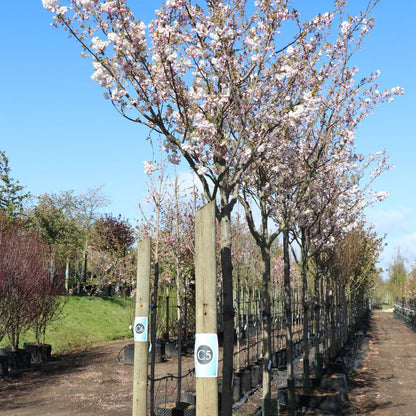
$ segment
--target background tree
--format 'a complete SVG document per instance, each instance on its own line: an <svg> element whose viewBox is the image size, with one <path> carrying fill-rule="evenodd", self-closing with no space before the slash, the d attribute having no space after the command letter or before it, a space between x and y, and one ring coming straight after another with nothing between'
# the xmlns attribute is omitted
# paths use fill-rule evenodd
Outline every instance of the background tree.
<svg viewBox="0 0 416 416"><path fill-rule="evenodd" d="M415 304L416 300L416 266L414 263L413 265L410 272L408 273L405 286L405 290L404 294L407 299L412 300L413 304Z"/></svg>
<svg viewBox="0 0 416 416"><path fill-rule="evenodd" d="M407 274L406 265L406 261L401 254L399 249L398 249L395 257L392 262L389 266L388 271L388 280L390 291L393 297L393 302L403 297L405 289Z"/></svg>
<svg viewBox="0 0 416 416"><path fill-rule="evenodd" d="M380 272L376 277L375 282L375 286L373 296L373 301L377 307L378 306L385 304L393 304L393 300L389 292L387 280L383 278L382 271L381 269ZM407 287L407 283L406 281L406 285Z"/></svg>
<svg viewBox="0 0 416 416"><path fill-rule="evenodd" d="M98 250L105 251L120 257L125 257L129 248L134 244L135 240L134 230L127 220L123 219L121 216L115 217L111 214L106 214L100 217L94 222L91 240L91 245Z"/></svg>
<svg viewBox="0 0 416 416"><path fill-rule="evenodd" d="M107 204L108 198L101 193L101 188L99 187L77 195L73 190L41 195L37 199L37 203L29 213L29 223L40 231L50 248L50 269L65 269L66 281L65 286L67 291L69 287L70 261L74 263L72 269L73 275L78 274L78 284L82 277L86 282L87 270L88 244L94 221L98 218L99 210Z"/></svg>
<svg viewBox="0 0 416 416"><path fill-rule="evenodd" d="M109 198L102 193L102 185L100 187L89 189L84 193L78 195L77 198L78 207L77 214L77 218L82 229L84 245L83 252L84 263L83 266L83 275L82 279L85 284L87 280L88 266L88 248L94 221L99 217L99 211L108 204Z"/></svg>
<svg viewBox="0 0 416 416"><path fill-rule="evenodd" d="M0 210L6 217L13 218L23 214L24 210L24 204L28 199L30 195L29 193L23 193L24 187L19 184L19 182L10 176L9 160L4 152L0 150Z"/></svg>
<svg viewBox="0 0 416 416"><path fill-rule="evenodd" d="M361 321L367 312L369 304L379 271L377 264L382 248L382 239L374 231L362 225L352 230L337 241L333 247L328 266L329 272L332 277L330 284L332 295L329 301L337 302L327 306L333 310L332 315L329 319L333 341L330 349L332 357L337 349L346 339L347 331L353 329L351 325ZM344 322L338 328L334 323L334 315L338 320L341 313L349 318L348 324ZM339 307L335 308L336 303Z"/></svg>
<svg viewBox="0 0 416 416"><path fill-rule="evenodd" d="M79 251L82 246L82 231L77 220L77 199L73 191L65 191L58 194L43 194L37 197L37 203L32 209L29 214L29 220L30 224L40 231L41 235L50 248L50 265L51 269L57 267L62 269L72 253Z"/></svg>
<svg viewBox="0 0 416 416"><path fill-rule="evenodd" d="M122 293L126 295L130 292L134 277L134 253L131 249L135 241L135 231L128 221L123 219L120 214L117 218L110 214L105 214L94 222L89 249L90 263L91 273L99 275L98 287L106 283L111 282L115 284L115 290L116 294Z"/></svg>

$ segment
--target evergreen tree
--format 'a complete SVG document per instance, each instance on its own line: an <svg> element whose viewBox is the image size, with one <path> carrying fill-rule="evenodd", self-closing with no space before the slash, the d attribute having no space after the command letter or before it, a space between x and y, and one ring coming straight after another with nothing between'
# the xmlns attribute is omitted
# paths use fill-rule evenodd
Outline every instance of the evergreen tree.
<svg viewBox="0 0 416 416"><path fill-rule="evenodd" d="M6 217L13 218L17 217L23 213L24 207L24 201L29 197L29 193L23 193L24 187L19 184L19 182L10 176L10 172L9 161L4 151L0 151L0 210Z"/></svg>

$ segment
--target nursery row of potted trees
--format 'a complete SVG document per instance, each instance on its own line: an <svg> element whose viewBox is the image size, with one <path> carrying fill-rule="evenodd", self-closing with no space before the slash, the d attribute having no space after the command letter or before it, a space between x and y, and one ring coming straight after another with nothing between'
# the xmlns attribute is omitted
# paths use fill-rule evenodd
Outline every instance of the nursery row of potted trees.
<svg viewBox="0 0 416 416"><path fill-rule="evenodd" d="M46 360L50 352L50 346L41 346L45 341L46 326L57 317L62 307L63 298L57 295L62 294L62 279L49 268L49 252L48 247L35 231L26 229L17 219L10 220L0 215L0 342L7 337L10 346L2 349L0 354L2 366L2 371L7 372L8 367L14 369L27 367L30 362L31 354L36 359ZM35 339L33 344L27 344L25 348L20 348L21 335L25 333L28 329L32 329Z"/></svg>

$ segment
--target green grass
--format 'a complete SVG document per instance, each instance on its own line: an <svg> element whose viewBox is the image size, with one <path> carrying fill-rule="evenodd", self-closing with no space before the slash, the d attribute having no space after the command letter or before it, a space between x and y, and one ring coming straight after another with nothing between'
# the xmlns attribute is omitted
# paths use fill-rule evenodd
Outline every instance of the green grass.
<svg viewBox="0 0 416 416"><path fill-rule="evenodd" d="M132 337L132 333L128 326L132 323L134 312L134 299L89 297L82 297L72 296L67 298L63 310L63 312L58 320L50 324L46 332L46 337L45 342L52 345L52 351L55 353L63 353L84 346L103 341L107 341L119 339L126 337ZM21 336L20 344L22 346L24 342L34 342L35 338L32 331L30 330ZM7 347L7 340L3 339L2 344Z"/></svg>

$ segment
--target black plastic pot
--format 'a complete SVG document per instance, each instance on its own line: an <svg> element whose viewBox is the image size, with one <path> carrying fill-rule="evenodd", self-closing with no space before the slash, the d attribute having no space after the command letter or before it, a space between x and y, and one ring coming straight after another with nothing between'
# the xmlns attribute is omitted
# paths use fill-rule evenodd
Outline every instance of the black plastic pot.
<svg viewBox="0 0 416 416"><path fill-rule="evenodd" d="M195 406L189 403L183 402L176 403L174 402L166 402L168 403L161 404L157 406L156 413L157 416L195 416L196 411Z"/></svg>
<svg viewBox="0 0 416 416"><path fill-rule="evenodd" d="M1 355L1 349L0 352L0 376L6 376L8 375L9 363L9 359L7 355Z"/></svg>
<svg viewBox="0 0 416 416"><path fill-rule="evenodd" d="M279 369L283 369L286 368L287 364L287 353L286 349L283 349L278 352L278 367Z"/></svg>
<svg viewBox="0 0 416 416"><path fill-rule="evenodd" d="M185 402L194 405L196 404L196 392L193 390L185 390L183 394L183 402Z"/></svg>
<svg viewBox="0 0 416 416"><path fill-rule="evenodd" d="M123 349L124 354L124 358L120 359L123 363L128 364L134 364L134 343L130 343L132 344L127 344ZM157 341L156 344L156 349L155 362L158 363L163 362L165 359L165 343L163 342Z"/></svg>
<svg viewBox="0 0 416 416"><path fill-rule="evenodd" d="M158 340L156 342L156 348L155 361L156 363L160 363L164 361L165 359L165 342Z"/></svg>
<svg viewBox="0 0 416 416"><path fill-rule="evenodd" d="M262 406L262 410L263 414L268 414L272 416L277 416L279 415L278 410L278 403L277 399L273 398L271 399L267 399L269 400L263 399L261 400Z"/></svg>
<svg viewBox="0 0 416 416"><path fill-rule="evenodd" d="M250 384L250 370L251 369L247 368L243 370L242 371L240 377L240 386L241 394L244 394L249 391L251 387Z"/></svg>
<svg viewBox="0 0 416 416"><path fill-rule="evenodd" d="M24 344L24 349L31 353L31 362L39 362L43 363L47 362L51 360L51 356L52 346L48 344L25 343Z"/></svg>
<svg viewBox="0 0 416 416"><path fill-rule="evenodd" d="M126 364L134 364L134 343L130 344L129 344L124 347L124 358L123 362Z"/></svg>
<svg viewBox="0 0 416 416"><path fill-rule="evenodd" d="M256 387L262 383L262 363L259 363L251 367L251 375L250 382L252 388Z"/></svg>
<svg viewBox="0 0 416 416"><path fill-rule="evenodd" d="M321 379L320 385L324 390L337 391L340 393L343 400L348 400L348 394L349 388L346 375L341 373L336 373L334 374L328 375Z"/></svg>
<svg viewBox="0 0 416 416"><path fill-rule="evenodd" d="M178 351L176 342L167 342L165 345L165 354L167 358L177 357Z"/></svg>
<svg viewBox="0 0 416 416"><path fill-rule="evenodd" d="M235 373L233 379L233 402L237 402L240 399L241 395L241 373Z"/></svg>
<svg viewBox="0 0 416 416"><path fill-rule="evenodd" d="M271 355L271 367L273 368L277 368L278 366L278 354L277 352L273 352Z"/></svg>
<svg viewBox="0 0 416 416"><path fill-rule="evenodd" d="M343 414L342 401L342 397L340 392L334 391L318 391L318 393L307 394L305 393L299 395L299 402L300 406L302 406L313 409L318 409L322 411L327 412L335 416L340 416Z"/></svg>
<svg viewBox="0 0 416 416"><path fill-rule="evenodd" d="M31 364L31 356L30 352L24 349L19 349L14 351L10 350L7 350L7 354L9 362L9 368L12 370L18 370L30 368Z"/></svg>

